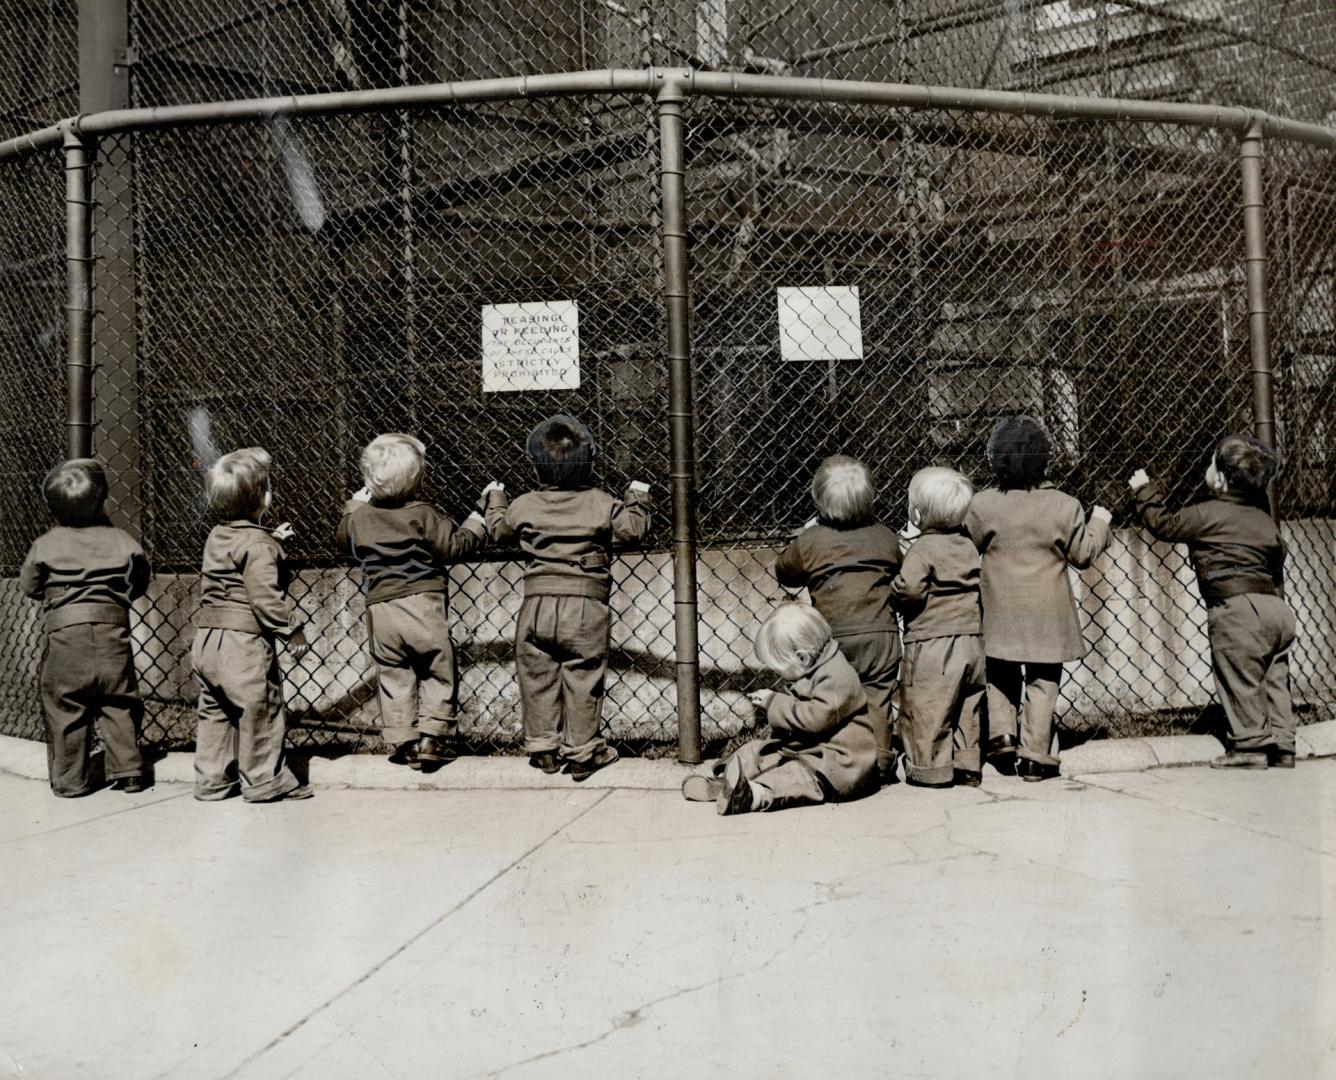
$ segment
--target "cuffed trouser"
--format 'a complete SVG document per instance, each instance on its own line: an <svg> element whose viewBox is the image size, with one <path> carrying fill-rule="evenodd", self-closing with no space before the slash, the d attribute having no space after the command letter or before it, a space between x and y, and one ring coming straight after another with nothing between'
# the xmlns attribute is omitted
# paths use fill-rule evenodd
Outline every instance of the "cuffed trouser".
<svg viewBox="0 0 1336 1080"><path fill-rule="evenodd" d="M136 741L141 704L137 694L128 627L106 623L81 623L48 632L39 669L39 692L48 729L47 753L51 790L59 797L78 797L92 790L89 762L91 737L94 724L103 743L105 771L107 780L138 776L142 773L142 758Z"/></svg>
<svg viewBox="0 0 1336 1080"><path fill-rule="evenodd" d="M1050 753L1053 734L1053 720L1063 666L1059 663L1024 663L987 657L987 688L988 736L989 740L1009 733L1015 739L1019 720L1019 756L1047 765L1059 765L1059 759ZM1024 703L1022 712L1022 688L1024 692Z"/></svg>
<svg viewBox="0 0 1336 1080"><path fill-rule="evenodd" d="M518 682L521 693L526 752L530 754L558 750L564 760L582 763L592 760L607 744L598 733L604 697L610 633L610 610L607 603L590 597L541 595L524 598L517 617L515 650Z"/></svg>
<svg viewBox="0 0 1336 1080"><path fill-rule="evenodd" d="M780 752L780 744L774 740L754 740L743 745L716 768L721 775L728 775L728 760L735 761L743 776L760 789L756 809L760 811L772 811L807 805L817 805L827 801L826 790L815 772L799 760Z"/></svg>
<svg viewBox="0 0 1336 1080"><path fill-rule="evenodd" d="M1263 594L1246 594L1230 598L1208 609L1208 628L1212 665L1218 693L1230 726L1230 742L1237 751L1256 751L1274 748L1292 753L1295 748L1295 727L1289 682L1289 651L1295 638L1295 618L1282 598Z"/></svg>
<svg viewBox="0 0 1336 1080"><path fill-rule="evenodd" d="M878 753L878 767L885 773L893 772L897 755L893 740L895 732L893 697L900 683L901 649L899 632L888 630L840 636L836 639L843 654L858 675L866 696Z"/></svg>
<svg viewBox="0 0 1336 1080"><path fill-rule="evenodd" d="M448 737L457 733L458 664L449 633L445 593L427 592L374 603L367 607L370 651L378 672L378 689L383 739L394 747L417 740L419 734Z"/></svg>
<svg viewBox="0 0 1336 1080"><path fill-rule="evenodd" d="M905 644L903 667L903 731L907 760L907 777L927 783L944 783L951 780L955 769L980 772L981 713L985 692L985 663L981 636L972 635L935 638Z"/></svg>
<svg viewBox="0 0 1336 1080"><path fill-rule="evenodd" d="M228 629L200 628L192 643L192 663L200 685L195 761L195 798L210 801L229 797L239 786L243 797L248 802L270 801L299 786L296 778L283 762L285 719L280 673L273 643L264 636Z"/></svg>

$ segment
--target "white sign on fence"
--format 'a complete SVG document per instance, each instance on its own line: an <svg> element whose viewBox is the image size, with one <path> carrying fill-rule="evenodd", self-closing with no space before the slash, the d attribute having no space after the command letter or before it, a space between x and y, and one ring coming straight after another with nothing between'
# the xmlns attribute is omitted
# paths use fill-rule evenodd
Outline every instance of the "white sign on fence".
<svg viewBox="0 0 1336 1080"><path fill-rule="evenodd" d="M823 286L819 287L781 287L777 289L778 317L782 360L862 360L863 350L858 287Z"/></svg>
<svg viewBox="0 0 1336 1080"><path fill-rule="evenodd" d="M564 300L515 304L484 305L482 309L482 376L484 392L499 392L576 389L580 386L578 311L577 302Z"/></svg>

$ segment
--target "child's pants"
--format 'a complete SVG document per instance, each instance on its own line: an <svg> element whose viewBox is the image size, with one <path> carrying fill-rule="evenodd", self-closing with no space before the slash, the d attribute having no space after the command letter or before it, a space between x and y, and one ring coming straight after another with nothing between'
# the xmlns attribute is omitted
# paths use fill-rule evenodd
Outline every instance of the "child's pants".
<svg viewBox="0 0 1336 1080"><path fill-rule="evenodd" d="M727 775L727 766L729 759L736 762L743 776L763 790L758 810L771 811L800 806L821 804L827 801L826 790L813 770L795 758L782 752L778 740L758 740L747 742L715 768L719 775Z"/></svg>
<svg viewBox="0 0 1336 1080"><path fill-rule="evenodd" d="M840 649L858 675L866 696L878 753L878 767L888 772L894 769L896 751L892 748L893 720L893 698L900 681L901 654L900 639L897 631L887 630L837 637Z"/></svg>
<svg viewBox="0 0 1336 1080"><path fill-rule="evenodd" d="M607 603L590 597L537 595L523 599L517 618L515 650L517 673L522 702L526 753L559 750L566 761L587 763L603 750L607 742L598 734L604 695L610 631L610 609Z"/></svg>
<svg viewBox="0 0 1336 1080"><path fill-rule="evenodd" d="M1062 670L1061 663L1023 663L988 657L987 662L987 679L988 739L1008 734L1016 738L1018 721L1020 725L1019 756L1046 765L1058 765L1060 760L1050 753L1053 734L1053 718ZM1024 707L1022 712L1022 687L1024 687Z"/></svg>
<svg viewBox="0 0 1336 1080"><path fill-rule="evenodd" d="M228 629L199 628L192 643L192 665L201 684L195 759L195 798L208 801L223 799L234 793L239 783L244 800L251 802L271 801L300 785L283 761L285 718L280 677L274 645L266 636Z"/></svg>
<svg viewBox="0 0 1336 1080"><path fill-rule="evenodd" d="M417 740L419 734L453 737L457 727L458 669L448 627L445 593L427 592L374 603L367 608L370 650L378 671L378 687L383 739L394 747Z"/></svg>
<svg viewBox="0 0 1336 1080"><path fill-rule="evenodd" d="M1212 664L1219 696L1229 722L1233 748L1240 751L1256 751L1274 748L1292 753L1295 748L1295 727L1289 683L1289 652L1295 636L1295 618L1282 598L1263 594L1247 594L1229 598L1221 604L1208 608L1208 627Z"/></svg>
<svg viewBox="0 0 1336 1080"><path fill-rule="evenodd" d="M906 643L903 666L904 737L907 760L907 777L927 783L950 782L956 769L977 772L981 771L981 714L985 691L985 659L980 635L940 637Z"/></svg>
<svg viewBox="0 0 1336 1080"><path fill-rule="evenodd" d="M72 798L90 792L89 754L92 730L95 723L104 747L105 776L109 780L141 775L142 761L136 738L141 703L137 697L128 626L105 623L79 623L48 632L39 670L39 691L48 729L48 760L50 784L54 795Z"/></svg>

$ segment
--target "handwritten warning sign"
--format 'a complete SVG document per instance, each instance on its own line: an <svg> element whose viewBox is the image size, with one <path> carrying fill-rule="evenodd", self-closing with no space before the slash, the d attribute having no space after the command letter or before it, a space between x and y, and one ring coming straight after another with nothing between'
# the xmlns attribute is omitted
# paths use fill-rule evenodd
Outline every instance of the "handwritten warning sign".
<svg viewBox="0 0 1336 1080"><path fill-rule="evenodd" d="M817 360L858 360L864 358L858 287L825 286L821 287L781 287L777 289L778 318L782 361Z"/></svg>
<svg viewBox="0 0 1336 1080"><path fill-rule="evenodd" d="M580 386L578 312L576 301L550 301L516 304L485 305L482 309L482 372L484 392L502 392L576 389Z"/></svg>

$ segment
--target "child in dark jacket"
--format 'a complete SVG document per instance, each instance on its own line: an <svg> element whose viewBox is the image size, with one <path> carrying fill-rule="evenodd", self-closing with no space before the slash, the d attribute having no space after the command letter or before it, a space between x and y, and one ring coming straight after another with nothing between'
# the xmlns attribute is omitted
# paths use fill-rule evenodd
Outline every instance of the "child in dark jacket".
<svg viewBox="0 0 1336 1080"><path fill-rule="evenodd" d="M892 746L893 699L900 675L901 650L899 630L891 606L891 584L900 566L901 550L896 534L873 518L875 492L869 470L860 460L834 455L822 461L813 478L810 491L819 517L796 536L776 560L775 571L779 585L791 589L807 588L813 605L828 621L837 644L859 676L866 695L878 746L878 769L882 783L894 782L897 758Z"/></svg>
<svg viewBox="0 0 1336 1080"><path fill-rule="evenodd" d="M891 588L894 602L905 618L902 733L906 749L906 781L920 787L980 786L981 780L981 715L985 689L985 666L980 608L980 556L962 525L974 492L967 478L952 469L932 467L918 471L908 487L910 524L920 529Z"/></svg>
<svg viewBox="0 0 1336 1080"><path fill-rule="evenodd" d="M612 543L643 541L651 524L647 484L632 482L621 500L592 486L594 439L586 427L572 416L556 415L535 426L526 444L541 486L509 503L501 485L493 482L483 490L487 534L497 543L517 541L527 561L516 628L515 651L527 752L532 766L550 774L563 768L578 783L619 758L599 733L610 643Z"/></svg>
<svg viewBox="0 0 1336 1080"><path fill-rule="evenodd" d="M987 452L997 485L975 494L964 524L981 556L982 615L987 677L988 758L1006 773L1013 768L1027 782L1056 777L1060 760L1051 754L1054 713L1063 663L1081 659L1086 649L1067 568L1086 569L1111 541L1110 512L1096 505L1088 521L1080 503L1045 480L1054 445L1045 427L1031 416L1015 416L998 421L989 437ZM1015 762L1018 717L1020 730L1019 763Z"/></svg>
<svg viewBox="0 0 1336 1080"><path fill-rule="evenodd" d="M1250 436L1235 433L1220 440L1204 477L1214 497L1174 512L1167 507L1163 488L1139 468L1129 481L1139 514L1150 531L1159 539L1186 543L1206 608L1213 674L1230 729L1229 750L1211 763L1214 768L1293 768L1295 759L1295 727L1289 682L1289 654L1296 632L1295 618L1283 598L1283 546L1279 530L1268 509L1267 487L1279 470L1278 455Z"/></svg>
<svg viewBox="0 0 1336 1080"><path fill-rule="evenodd" d="M275 639L285 639L294 658L307 652L307 643L286 591L281 540L292 538L292 527L286 523L271 531L260 524L271 503L270 454L255 446L221 456L205 475L208 510L216 522L205 543L201 576L201 604L195 619L196 632L191 648L192 666L201 685L195 757L195 798L202 801L223 800L239 791L245 801L257 803L311 797L312 789L300 783L283 761L285 714Z"/></svg>
<svg viewBox="0 0 1336 1080"><path fill-rule="evenodd" d="M393 749L390 762L430 770L457 757L458 668L449 629L446 565L481 549L486 537L482 515L472 512L459 528L443 511L417 498L425 466L425 444L403 433L378 435L362 452L361 469L365 485L346 505L337 530L337 541L362 567L370 650L378 672L378 690L383 738Z"/></svg>
<svg viewBox="0 0 1336 1080"><path fill-rule="evenodd" d="M79 797L94 790L89 757L92 730L95 724L104 747L105 775L115 789L132 793L146 789L137 739L140 710L129 630L129 604L148 589L149 568L139 544L107 520L104 507L109 485L101 463L91 459L72 459L55 468L44 480L44 498L57 525L36 539L20 570L20 587L27 596L44 602L46 640L39 668L39 691L48 730L48 764L51 789L58 797Z"/></svg>
<svg viewBox="0 0 1336 1080"><path fill-rule="evenodd" d="M877 744L870 712L858 676L834 640L829 624L813 606L790 601L777 607L761 627L755 643L756 658L788 684L783 692L764 690L748 695L754 706L763 711L772 729L772 738L750 741L714 766L712 774L689 776L682 785L683 796L690 801L714 801L720 815L773 810L856 798L877 791Z"/></svg>

